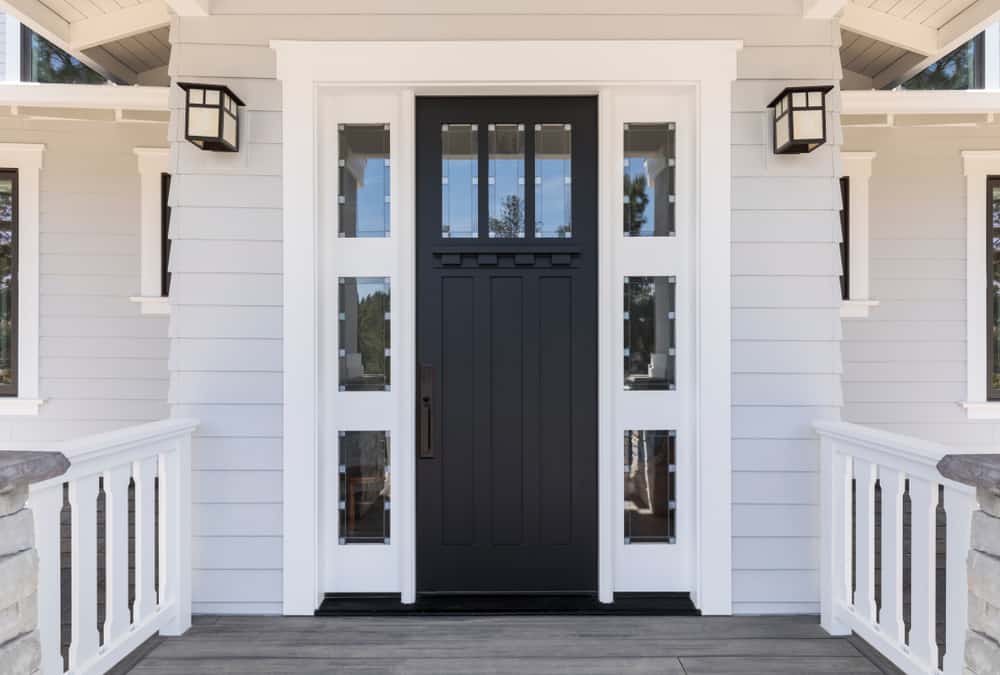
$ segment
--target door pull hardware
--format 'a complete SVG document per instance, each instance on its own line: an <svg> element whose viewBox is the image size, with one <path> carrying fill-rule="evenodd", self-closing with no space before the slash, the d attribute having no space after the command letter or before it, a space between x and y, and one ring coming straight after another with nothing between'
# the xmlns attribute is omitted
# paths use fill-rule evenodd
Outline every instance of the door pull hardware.
<svg viewBox="0 0 1000 675"><path fill-rule="evenodd" d="M419 403L420 411L419 422L420 426L419 455L420 459L429 459L434 457L433 434L433 397L434 371L433 366L424 363L420 368L420 384Z"/></svg>

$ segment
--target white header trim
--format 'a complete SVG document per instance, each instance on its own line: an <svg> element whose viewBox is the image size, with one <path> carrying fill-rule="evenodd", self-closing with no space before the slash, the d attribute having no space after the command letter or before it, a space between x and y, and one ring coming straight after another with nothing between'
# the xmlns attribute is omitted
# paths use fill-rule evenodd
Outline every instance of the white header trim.
<svg viewBox="0 0 1000 675"><path fill-rule="evenodd" d="M882 114L891 115L914 114L926 115L985 114L1000 112L1000 91L970 90L958 91L936 90L850 90L841 92L841 115L869 115Z"/></svg>
<svg viewBox="0 0 1000 675"><path fill-rule="evenodd" d="M966 182L966 272L967 401L961 403L970 419L1000 419L1000 402L988 400L987 381L987 331L988 309L986 284L987 272L987 255L986 246L987 228L987 176L1000 174L1000 150L984 151L962 151Z"/></svg>
<svg viewBox="0 0 1000 675"><path fill-rule="evenodd" d="M320 600L319 553L317 267L317 86L400 86L408 95L492 93L602 94L611 86L688 86L697 98L698 156L696 219L696 331L694 425L697 484L697 545L693 598L704 615L732 613L731 362L731 255L731 118L732 82L737 76L736 56L742 41L569 41L363 42L332 43L275 41L270 44L277 53L277 75L283 85L283 353L284 357L283 446L283 613L312 615ZM400 586L404 603L415 600L413 494L404 486L394 485L394 501L411 515L403 523L401 549L406 557ZM612 600L610 540L603 535L599 559L601 600ZM607 457L620 470L620 447L616 445ZM601 485L600 509L610 504L606 485ZM654 70L634 67L638 63L656 63ZM605 532L609 524L602 515L599 527Z"/></svg>
<svg viewBox="0 0 1000 675"><path fill-rule="evenodd" d="M168 299L161 294L162 256L161 225L161 175L168 172L169 156L169 148L154 148L136 147L133 151L137 157L140 182L140 296L130 297L131 301L141 303L141 312L145 314L160 315L169 314Z"/></svg>
<svg viewBox="0 0 1000 675"><path fill-rule="evenodd" d="M16 398L0 398L0 415L36 415L41 404L39 386L39 286L40 174L45 146L41 144L0 144L0 167L16 169L18 173L18 251L17 386L18 394Z"/></svg>
<svg viewBox="0 0 1000 675"><path fill-rule="evenodd" d="M31 83L27 82L0 82L0 105L49 108L61 108L119 110L168 111L169 87L69 84Z"/></svg>
<svg viewBox="0 0 1000 675"><path fill-rule="evenodd" d="M842 175L849 177L848 219L850 230L848 253L849 259L849 279L848 300L841 303L841 318L866 318L871 307L877 306L878 302L869 298L869 248L870 228L869 183L872 172L872 164L877 154L873 152L841 152Z"/></svg>

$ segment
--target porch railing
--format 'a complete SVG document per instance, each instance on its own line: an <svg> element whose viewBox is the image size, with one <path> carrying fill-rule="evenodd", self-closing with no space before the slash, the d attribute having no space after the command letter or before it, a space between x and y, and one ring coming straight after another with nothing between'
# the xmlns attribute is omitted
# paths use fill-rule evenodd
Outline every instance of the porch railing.
<svg viewBox="0 0 1000 675"><path fill-rule="evenodd" d="M941 477L935 465L948 451L942 446L909 437L842 422L817 422L815 426L821 438L821 623L829 633L840 636L854 631L905 673L961 675L967 620L967 560L971 515L976 503L974 489ZM939 598L944 598L944 607L937 607ZM943 619L944 636L938 633ZM941 643L944 647L943 659L939 655Z"/></svg>
<svg viewBox="0 0 1000 675"><path fill-rule="evenodd" d="M197 420L169 419L75 440L60 448L70 462L70 469L60 477L31 486L28 505L34 513L36 546L39 559L38 588L38 619L43 675L58 675L69 670L75 675L106 672L159 630L162 635L181 635L191 625L190 437L197 425ZM63 497L68 496L70 576L69 589L61 588ZM63 609L69 616L68 665L63 662ZM99 597L99 539L104 548L103 598ZM103 519L99 519L99 493L103 492ZM134 503L134 524L130 529L130 502ZM98 625L99 607L103 605L104 622Z"/></svg>

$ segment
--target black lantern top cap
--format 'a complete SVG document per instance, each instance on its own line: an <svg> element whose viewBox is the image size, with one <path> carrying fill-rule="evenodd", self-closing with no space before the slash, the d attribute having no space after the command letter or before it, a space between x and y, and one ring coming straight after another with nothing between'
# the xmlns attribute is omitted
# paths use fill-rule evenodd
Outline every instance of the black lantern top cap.
<svg viewBox="0 0 1000 675"><path fill-rule="evenodd" d="M813 86L802 86L788 87L782 90L767 106L769 108L775 108L779 103L783 99L790 94L797 93L822 93L824 96L835 88L833 85L815 85Z"/></svg>
<svg viewBox="0 0 1000 675"><path fill-rule="evenodd" d="M184 82L178 82L177 86L186 91L194 89L218 91L228 96L238 105L242 107L246 105L231 89L224 85L210 84L206 83Z"/></svg>

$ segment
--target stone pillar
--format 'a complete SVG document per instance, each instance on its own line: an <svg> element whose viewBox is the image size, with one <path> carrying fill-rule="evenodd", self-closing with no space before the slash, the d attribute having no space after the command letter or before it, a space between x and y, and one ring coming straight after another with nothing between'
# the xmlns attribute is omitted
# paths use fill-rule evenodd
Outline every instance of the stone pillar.
<svg viewBox="0 0 1000 675"><path fill-rule="evenodd" d="M60 452L16 452L0 451L0 675L24 675L38 672L41 653L37 630L37 556L34 547L34 527L31 512L25 505L28 495L29 484L62 475L70 464Z"/></svg>
<svg viewBox="0 0 1000 675"><path fill-rule="evenodd" d="M969 629L966 637L965 658L965 674L970 675L1000 675L1000 454L990 455L948 455L938 465L940 472L947 478L976 487L980 510L973 513L968 569L969 595Z"/></svg>

